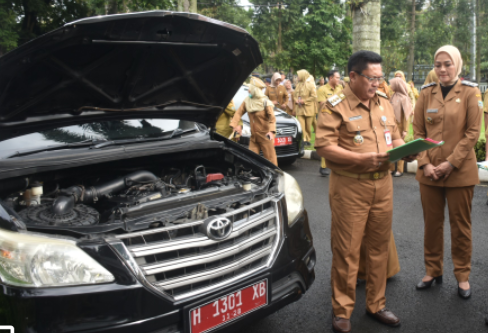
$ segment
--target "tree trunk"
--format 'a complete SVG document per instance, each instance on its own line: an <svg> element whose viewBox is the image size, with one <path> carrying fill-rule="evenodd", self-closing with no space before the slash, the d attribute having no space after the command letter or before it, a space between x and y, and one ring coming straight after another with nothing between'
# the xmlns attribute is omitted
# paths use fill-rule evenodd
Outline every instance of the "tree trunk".
<svg viewBox="0 0 488 333"><path fill-rule="evenodd" d="M412 0L412 9L410 25L410 30L409 51L407 63L407 81L413 80L414 62L414 56L415 34L415 25L416 11L415 4L416 6L415 0Z"/></svg>
<svg viewBox="0 0 488 333"><path fill-rule="evenodd" d="M197 13L197 0L178 0L178 3L177 7L179 12L184 12Z"/></svg>
<svg viewBox="0 0 488 333"><path fill-rule="evenodd" d="M476 0L476 8L474 9L476 14L476 78L478 85L480 84L481 74L481 41L480 20L480 0Z"/></svg>
<svg viewBox="0 0 488 333"><path fill-rule="evenodd" d="M353 32L353 53L362 50L367 50L375 52L379 54L380 52L380 12L381 14L380 0L366 0L360 5L353 8L352 7Z"/></svg>
<svg viewBox="0 0 488 333"><path fill-rule="evenodd" d="M279 9L279 13L278 20L279 18L278 31L278 45L277 49L278 53L282 51L282 32L281 15L281 7L280 3L278 3Z"/></svg>

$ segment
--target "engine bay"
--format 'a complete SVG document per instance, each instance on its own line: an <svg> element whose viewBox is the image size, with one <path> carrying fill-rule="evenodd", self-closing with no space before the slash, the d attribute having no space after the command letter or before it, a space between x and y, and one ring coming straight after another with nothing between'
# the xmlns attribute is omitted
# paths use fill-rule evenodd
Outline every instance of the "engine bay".
<svg viewBox="0 0 488 333"><path fill-rule="evenodd" d="M116 234L202 220L210 216L229 212L268 196L272 187L278 188L273 174L265 169L256 167L228 152L213 150L202 153L183 153L168 155L154 156L44 173L12 179L0 180L2 205L8 210L9 214L24 223L28 230L61 233L78 236Z"/></svg>

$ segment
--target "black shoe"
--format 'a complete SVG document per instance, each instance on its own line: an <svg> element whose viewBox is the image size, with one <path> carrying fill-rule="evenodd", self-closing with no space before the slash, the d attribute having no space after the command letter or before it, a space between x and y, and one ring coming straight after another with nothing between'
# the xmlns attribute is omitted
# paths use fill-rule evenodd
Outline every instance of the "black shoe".
<svg viewBox="0 0 488 333"><path fill-rule="evenodd" d="M427 289L431 287L433 282L435 281L437 285L438 284L442 284L442 275L437 277L436 277L431 280L427 282L421 281L417 284L416 289L420 290L425 289Z"/></svg>
<svg viewBox="0 0 488 333"><path fill-rule="evenodd" d="M322 177L325 177L329 175L330 173L330 169L326 168L321 168L320 167L319 172Z"/></svg>
<svg viewBox="0 0 488 333"><path fill-rule="evenodd" d="M466 299L470 298L471 294L471 290L469 289L465 290L461 288L458 285L458 294L461 298Z"/></svg>
<svg viewBox="0 0 488 333"><path fill-rule="evenodd" d="M306 141L304 142L304 146L308 147L311 146L311 143Z"/></svg>

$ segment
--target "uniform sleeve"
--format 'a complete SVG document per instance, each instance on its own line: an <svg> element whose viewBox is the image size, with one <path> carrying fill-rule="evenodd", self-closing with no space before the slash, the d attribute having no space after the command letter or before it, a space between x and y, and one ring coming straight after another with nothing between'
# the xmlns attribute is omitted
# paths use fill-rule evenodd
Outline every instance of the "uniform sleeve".
<svg viewBox="0 0 488 333"><path fill-rule="evenodd" d="M231 127L236 127L240 122L242 116L246 113L245 105L244 101L239 108L235 113L230 124Z"/></svg>
<svg viewBox="0 0 488 333"><path fill-rule="evenodd" d="M414 138L416 139L420 138L425 139L426 137L425 121L424 112L424 103L426 103L425 96L425 92L424 94L421 90L419 98L416 104L414 113L415 113L413 124L414 134ZM422 151L419 155L417 159L419 168L431 163L430 159L426 151Z"/></svg>
<svg viewBox="0 0 488 333"><path fill-rule="evenodd" d="M454 167L459 168L468 154L473 148L478 140L480 132L482 110L478 104L478 99L475 95L480 93L478 88L468 88L471 90L467 101L466 124L466 130L463 139L461 139L455 147L453 152L447 159Z"/></svg>
<svg viewBox="0 0 488 333"><path fill-rule="evenodd" d="M326 106L323 112L320 112L318 118L317 123L317 127L315 141L315 148L326 147L331 145L338 146L340 130L342 123L342 116L335 112L329 110Z"/></svg>
<svg viewBox="0 0 488 333"><path fill-rule="evenodd" d="M273 106L267 106L266 109L268 117L269 129L270 132L276 132L276 119L274 114L274 110Z"/></svg>
<svg viewBox="0 0 488 333"><path fill-rule="evenodd" d="M268 97L269 100L269 87L266 87L266 89L264 95Z"/></svg>

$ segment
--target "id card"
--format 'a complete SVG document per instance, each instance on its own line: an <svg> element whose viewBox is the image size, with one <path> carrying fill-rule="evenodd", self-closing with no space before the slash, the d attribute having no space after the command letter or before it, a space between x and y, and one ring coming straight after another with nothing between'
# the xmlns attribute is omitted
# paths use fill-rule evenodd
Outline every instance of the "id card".
<svg viewBox="0 0 488 333"><path fill-rule="evenodd" d="M389 130L385 130L384 133L387 146L390 147L392 146L392 139L391 134Z"/></svg>

